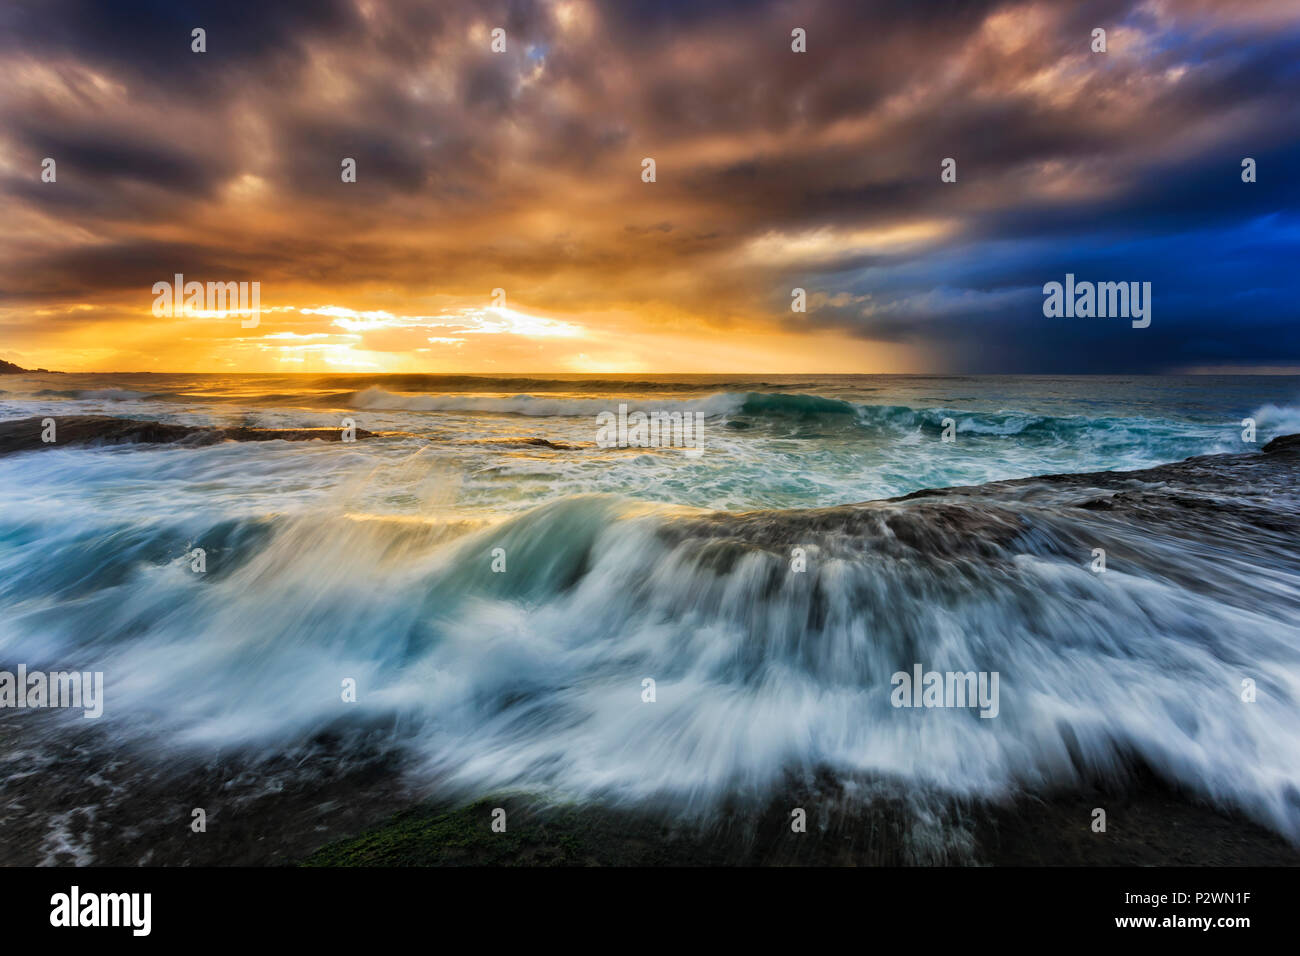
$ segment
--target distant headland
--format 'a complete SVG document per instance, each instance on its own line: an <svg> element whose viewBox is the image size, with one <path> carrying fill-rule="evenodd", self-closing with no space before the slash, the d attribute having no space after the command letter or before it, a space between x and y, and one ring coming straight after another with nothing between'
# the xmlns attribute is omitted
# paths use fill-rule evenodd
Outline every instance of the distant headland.
<svg viewBox="0 0 1300 956"><path fill-rule="evenodd" d="M41 368L39 369L25 369L12 363L0 359L0 374L46 373L52 373L51 370Z"/></svg>

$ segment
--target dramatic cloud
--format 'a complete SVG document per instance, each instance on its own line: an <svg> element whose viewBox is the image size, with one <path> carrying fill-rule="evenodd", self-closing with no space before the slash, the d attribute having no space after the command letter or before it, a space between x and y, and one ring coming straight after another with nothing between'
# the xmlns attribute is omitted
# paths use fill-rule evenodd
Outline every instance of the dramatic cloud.
<svg viewBox="0 0 1300 956"><path fill-rule="evenodd" d="M1103 1L1080 3L539 0L100 3L51 0L0 9L0 359L61 368L499 370L1141 371L1189 367L1300 364L1300 214L1300 13L1292 2ZM1065 277L1153 283L1152 326L1136 331L1125 320L1044 318L1042 285ZM194 281L259 281L264 312L256 329L220 312L154 316L152 286L179 273ZM791 312L793 288L807 290L807 312ZM956 183L940 181L941 161L956 159ZM807 53L791 51L792 29L806 30ZM1242 182L1243 158L1257 161L1258 182ZM206 53L191 52L193 28L206 30ZM356 159L356 183L340 180L343 159ZM57 182L41 181L44 158L56 160ZM1107 52L1092 52L1096 28L1106 30ZM642 182L644 158L655 160L656 182ZM493 29L505 30L506 51L492 52Z"/></svg>

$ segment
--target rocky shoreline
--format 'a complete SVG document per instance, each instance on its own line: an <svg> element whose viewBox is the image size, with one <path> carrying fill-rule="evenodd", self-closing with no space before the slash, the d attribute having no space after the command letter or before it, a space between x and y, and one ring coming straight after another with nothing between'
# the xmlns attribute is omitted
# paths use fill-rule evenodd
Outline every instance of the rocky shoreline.
<svg viewBox="0 0 1300 956"><path fill-rule="evenodd" d="M996 803L950 805L943 813L944 841L938 843L901 801L851 802L841 793L791 793L760 811L726 811L711 826L683 825L661 815L589 805L545 806L507 794L458 805L418 804L359 836L329 843L301 861L306 866L1258 866L1300 866L1300 848L1248 820L1213 810L1143 772L1132 788L1096 789ZM793 832L790 813L793 806L807 809L808 831ZM1094 833L1090 825L1096 807L1108 809L1108 832ZM507 830L502 834L491 829L495 809L506 810Z"/></svg>
<svg viewBox="0 0 1300 956"><path fill-rule="evenodd" d="M334 732L258 759L231 749L197 755L114 743L103 728L74 721L52 726L58 715L0 710L0 820L9 836L0 845L0 864L181 865L1082 865L1300 866L1300 846L1225 804L1189 790L1130 752L1112 772L983 801L925 793L900 780L846 780L829 769L777 786L762 805L724 805L690 820L651 806L555 803L521 793L453 794L432 781L412 784L400 752L388 748L383 726L342 725ZM978 563L1005 566L1028 522L1057 549L1085 561L1092 542L1105 539L1115 565L1154 569L1176 585L1250 603L1249 588L1204 574L1205 564L1177 565L1176 551L1146 549L1152 536L1167 543L1224 540L1234 557L1264 568L1294 560L1300 525L1295 505L1300 437L1292 434L1245 453L1203 456L1140 471L1058 475L920 492L887 501L811 510L692 516L665 525L660 533L699 542L702 561L719 572L753 549L782 549L792 540L816 540L827 553L857 554L870 541L872 559L914 567L925 561L952 562L962 574ZM59 419L60 441L206 443L227 440L339 438L339 430L201 428L89 416ZM39 418L0 423L0 453L40 447ZM193 807L207 809L209 830L197 835L189 826ZM791 830L793 808L806 810L807 832ZM506 809L507 830L492 831L492 810ZM1107 811L1106 833L1091 829L1096 808Z"/></svg>
<svg viewBox="0 0 1300 956"><path fill-rule="evenodd" d="M24 759L19 720L49 720L51 715L17 715L1 713L0 815L9 837L0 845L0 865L183 866L1136 866L1300 866L1300 847L1238 814L1225 812L1162 780L1146 767L1134 763L1126 784L1096 780L1072 790L991 801L932 800L927 814L916 814L916 794L901 791L862 802L826 773L809 785L789 784L764 806L724 806L706 819L684 820L664 810L550 802L518 792L449 800L410 785L398 760L369 751L364 737L322 736L307 747L271 760L246 760L233 753L197 759L94 747L97 728L74 725L38 766ZM30 810L38 806L59 821L54 839ZM193 833L190 813L199 806L207 813L207 832ZM791 809L806 810L807 832L792 831ZM1107 832L1092 832L1093 811L1107 810ZM506 810L506 832L493 832L493 810Z"/></svg>
<svg viewBox="0 0 1300 956"><path fill-rule="evenodd" d="M55 424L55 442L43 441L45 418L37 417L0 421L0 455L35 450L74 446L100 446L130 444L180 444L192 446L210 445L224 441L268 441L275 440L298 441L342 441L342 428L314 428L280 429L266 428L193 426L102 416L51 416ZM354 431L356 440L372 438L377 434L357 427Z"/></svg>

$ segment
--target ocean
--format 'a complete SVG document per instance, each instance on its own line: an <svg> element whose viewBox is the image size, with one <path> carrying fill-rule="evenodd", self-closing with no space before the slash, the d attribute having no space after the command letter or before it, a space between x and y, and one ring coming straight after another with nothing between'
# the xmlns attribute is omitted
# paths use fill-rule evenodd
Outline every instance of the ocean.
<svg viewBox="0 0 1300 956"><path fill-rule="evenodd" d="M356 749L420 791L476 795L508 790L551 799L659 809L695 819L828 775L863 801L882 793L917 800L918 814L944 800L997 799L1125 777L1135 766L1300 843L1300 504L1286 471L1141 471L1199 455L1256 456L1271 438L1300 432L1300 377L578 376L27 374L0 377L0 422L101 415L207 428L342 429L347 419L374 436L355 441L58 442L0 455L0 666L104 673L104 714L4 712L0 814L29 821L33 863L101 860L95 820L140 786L163 786L175 769L230 761L243 768L242 794L259 794L309 771L326 738L333 758ZM893 676L916 669L999 675L999 708L991 719L970 708L901 708L890 702ZM597 417L620 406L703 414L699 455L676 448L600 447ZM44 811L33 805L33 776L49 788L78 758L104 785L65 789ZM1111 477L1020 482L1100 471Z"/></svg>

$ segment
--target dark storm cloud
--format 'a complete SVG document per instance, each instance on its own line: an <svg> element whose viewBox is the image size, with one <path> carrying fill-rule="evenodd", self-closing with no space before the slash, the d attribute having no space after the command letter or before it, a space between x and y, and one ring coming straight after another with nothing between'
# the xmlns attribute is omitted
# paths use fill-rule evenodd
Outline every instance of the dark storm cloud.
<svg viewBox="0 0 1300 956"><path fill-rule="evenodd" d="M95 64L134 83L185 88L188 94L202 97L221 94L220 80L235 77L259 62L294 56L300 43L318 34L341 38L358 27L354 4L342 0L313 0L296 3L274 3L263 0L65 0L22 0L0 7L0 53L20 53L40 57L72 56L83 62ZM190 48L192 29L205 28L211 53L198 70Z"/></svg>
<svg viewBox="0 0 1300 956"><path fill-rule="evenodd" d="M6 302L81 299L147 285L176 271L323 290L318 298L373 288L478 295L498 285L539 308L693 314L703 323L831 331L917 346L948 367L993 370L1159 368L1191 362L1300 360L1295 306L1300 125L1300 15L1283 4L1104 0L1066 5L1040 2L590 2L584 0L82 3L12 3L0 11L0 117L8 163L0 172L10 222L0 241ZM1158 299L1151 330L1045 320L1041 287L1069 271L1096 279L1153 281ZM808 315L789 313L792 286L813 296ZM58 188L38 180L44 156L59 161ZM1241 157L1259 161L1259 183L1240 182ZM1108 53L1088 50L1094 26L1108 29ZM958 183L939 182L942 158L957 158ZM208 53L190 52L192 27L207 29ZM342 158L357 160L357 184L339 182ZM491 53L489 30L506 28L508 51ZM790 52L792 28L807 30L808 53ZM657 183L640 182L641 159L657 161Z"/></svg>
<svg viewBox="0 0 1300 956"><path fill-rule="evenodd" d="M52 122L42 122L10 129L36 156L56 156L64 172L84 181L102 181L116 179L131 179L161 188L201 198L211 194L222 180L235 172L219 155L202 155L160 139L150 141L129 139L121 129L90 127L66 128Z"/></svg>

